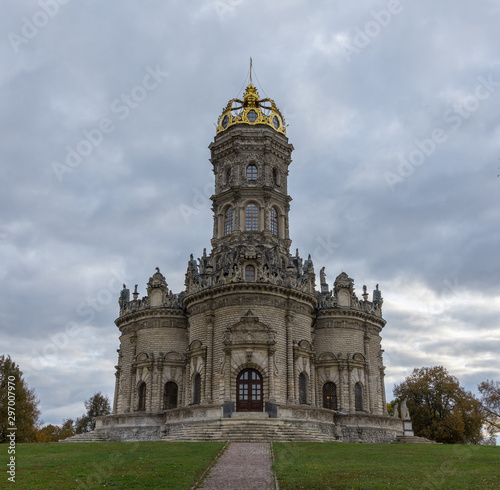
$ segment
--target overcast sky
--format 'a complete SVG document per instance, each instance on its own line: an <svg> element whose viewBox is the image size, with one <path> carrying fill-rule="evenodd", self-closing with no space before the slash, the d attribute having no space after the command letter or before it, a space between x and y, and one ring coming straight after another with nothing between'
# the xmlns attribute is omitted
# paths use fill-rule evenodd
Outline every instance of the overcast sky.
<svg viewBox="0 0 500 490"><path fill-rule="evenodd" d="M289 176L291 249L313 257L316 273L325 265L329 287L342 270L354 279L359 296L365 283L371 292L378 282L383 295L386 326L382 332L388 401L393 387L417 367L443 365L473 392L481 380L500 379L500 298L499 283L500 117L499 2L495 0L367 0L349 1L261 0L130 1L6 0L2 4L0 57L3 68L0 73L0 279L3 287L0 303L0 351L18 362L30 387L37 392L44 422L57 424L84 413L83 402L99 390L113 398L119 331L115 325L120 285L138 285L142 297L148 279L159 266L173 292L181 292L190 252L199 258L204 247L210 249L212 214L208 198L214 190L208 146L215 135L215 122L228 100L242 94L252 55L258 92L274 99L288 122L288 138L295 148Z"/></svg>

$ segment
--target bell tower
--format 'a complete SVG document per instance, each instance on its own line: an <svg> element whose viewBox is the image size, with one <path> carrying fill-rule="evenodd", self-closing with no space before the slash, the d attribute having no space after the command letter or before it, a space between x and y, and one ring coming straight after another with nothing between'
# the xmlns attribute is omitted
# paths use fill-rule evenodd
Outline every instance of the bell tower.
<svg viewBox="0 0 500 490"><path fill-rule="evenodd" d="M216 136L213 143L209 146L215 179L215 193L212 197L214 217L214 228L212 241L213 253L220 253L225 246L234 246L244 241L253 241L267 247L277 247L282 255L288 255L290 245L288 217L290 197L287 193L288 167L291 161L292 146L287 140L284 119L273 100L266 98L261 100L254 85L250 83L246 89L243 99L231 99L218 119Z"/></svg>

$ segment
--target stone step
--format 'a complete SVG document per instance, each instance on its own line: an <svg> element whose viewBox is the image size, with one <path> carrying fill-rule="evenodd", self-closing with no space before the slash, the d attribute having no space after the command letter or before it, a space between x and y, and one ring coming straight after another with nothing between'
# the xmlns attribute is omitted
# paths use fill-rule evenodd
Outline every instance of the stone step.
<svg viewBox="0 0 500 490"><path fill-rule="evenodd" d="M170 428L170 433L162 439L166 441L226 441L224 440L247 442L300 441L330 442L331 438L320 432L313 429L294 425L290 423L275 419L265 420L225 419L212 424L191 426L186 427Z"/></svg>
<svg viewBox="0 0 500 490"><path fill-rule="evenodd" d="M414 436L399 436L391 443L403 443L424 444L437 444L436 442L422 437Z"/></svg>
<svg viewBox="0 0 500 490"><path fill-rule="evenodd" d="M64 439L58 442L72 443L81 442L106 442L109 440L104 434L94 431L86 433L78 434L74 436Z"/></svg>

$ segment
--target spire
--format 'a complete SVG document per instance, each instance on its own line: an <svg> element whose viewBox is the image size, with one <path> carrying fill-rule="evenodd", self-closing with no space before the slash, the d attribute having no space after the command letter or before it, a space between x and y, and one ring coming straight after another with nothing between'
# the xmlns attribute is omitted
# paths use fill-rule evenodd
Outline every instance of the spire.
<svg viewBox="0 0 500 490"><path fill-rule="evenodd" d="M252 59L250 56L250 85L253 84L252 77Z"/></svg>

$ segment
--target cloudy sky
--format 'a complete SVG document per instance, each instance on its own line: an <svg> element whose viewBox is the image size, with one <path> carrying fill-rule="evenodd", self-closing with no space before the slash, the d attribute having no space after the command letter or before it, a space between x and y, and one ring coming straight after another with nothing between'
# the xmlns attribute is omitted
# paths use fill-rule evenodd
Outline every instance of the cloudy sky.
<svg viewBox="0 0 500 490"><path fill-rule="evenodd" d="M481 380L500 379L500 295L499 286L500 116L499 3L494 0L361 0L355 1L255 0L131 1L5 0L0 19L0 125L0 279L3 285L0 303L0 353L9 354L21 367L30 387L35 388L46 424L83 414L83 402L99 390L112 398L119 332L114 323L120 284L139 285L140 294L158 265L174 293L182 291L189 253L198 257L211 242L212 220L209 197L214 190L208 147L215 134L215 123L226 101L241 94L253 57L257 89L277 102L288 123L288 137L295 148L289 178L292 249L313 257L317 274L324 265L330 285L342 270L354 278L359 295L364 283L371 291L378 282L384 296L386 387L389 401L393 386L417 367L443 365L473 392Z"/></svg>

